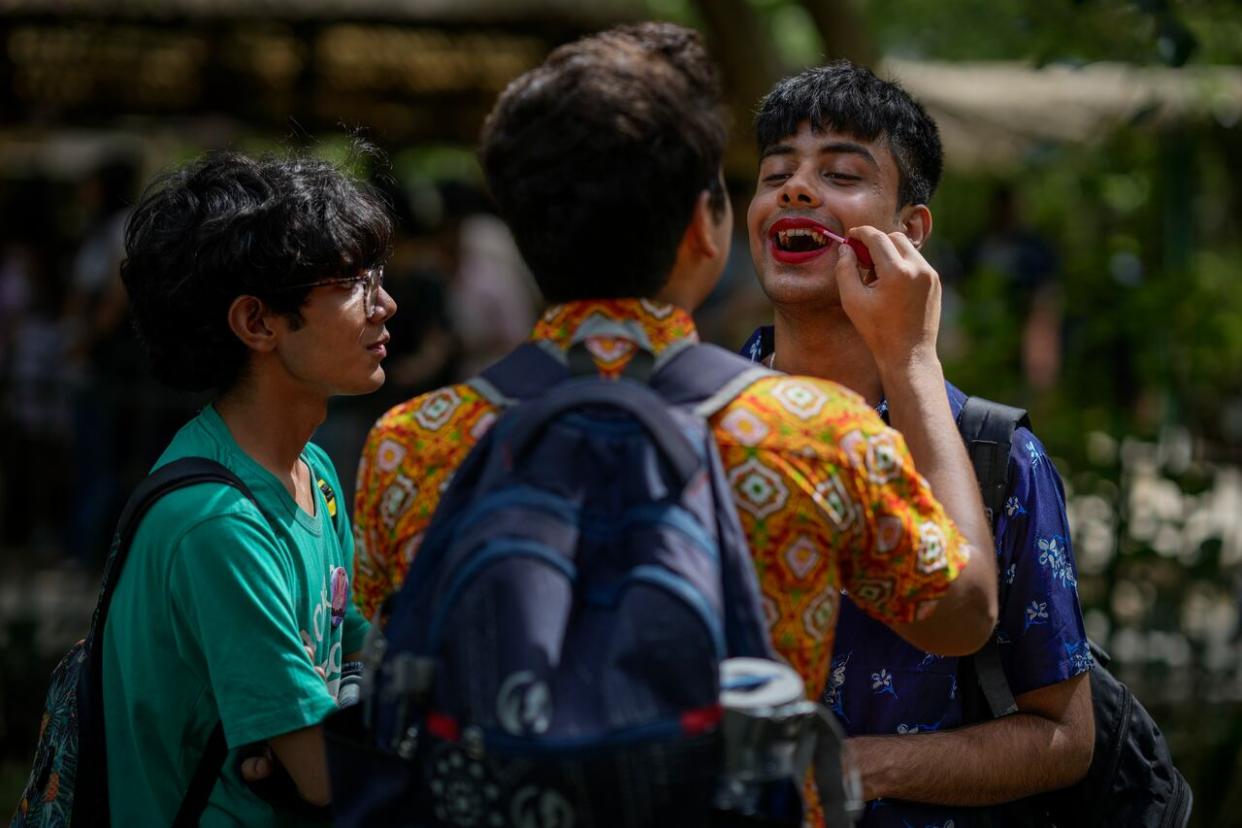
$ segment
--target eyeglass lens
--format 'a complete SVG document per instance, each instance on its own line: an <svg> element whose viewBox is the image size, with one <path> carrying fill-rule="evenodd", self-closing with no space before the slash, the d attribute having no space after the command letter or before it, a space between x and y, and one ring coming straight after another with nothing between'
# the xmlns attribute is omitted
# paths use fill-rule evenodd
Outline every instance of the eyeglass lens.
<svg viewBox="0 0 1242 828"><path fill-rule="evenodd" d="M365 279L364 312L369 317L373 315L378 305L379 293L383 280L383 267L378 267L367 271Z"/></svg>

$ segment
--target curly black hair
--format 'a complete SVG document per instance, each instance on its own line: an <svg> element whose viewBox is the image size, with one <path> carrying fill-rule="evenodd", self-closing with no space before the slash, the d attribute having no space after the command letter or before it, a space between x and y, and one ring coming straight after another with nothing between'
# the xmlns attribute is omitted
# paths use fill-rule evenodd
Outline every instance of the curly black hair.
<svg viewBox="0 0 1242 828"><path fill-rule="evenodd" d="M707 189L717 217L723 213L726 196L720 181L720 167L727 135L716 72L697 32L669 23L645 23L614 28L557 48L542 65L515 79L501 95L483 128L480 156L492 194L546 299L555 302L586 298L649 297L665 285L699 194Z"/></svg>
<svg viewBox="0 0 1242 828"><path fill-rule="evenodd" d="M226 319L229 306L240 295L255 295L297 324L310 288L283 290L286 286L351 274L380 262L388 250L393 227L384 201L369 186L354 180L328 162L294 155L254 157L219 151L160 176L143 194L127 223L121 275L128 293L134 324L150 356L156 378L173 387L194 391L228 391L242 376L248 363L248 350L232 332Z"/></svg>
<svg viewBox="0 0 1242 828"><path fill-rule="evenodd" d="M834 130L868 142L883 136L891 149L900 175L898 206L929 203L940 181L943 165L943 153L937 125L921 106L898 84L878 78L869 70L843 59L804 71L780 81L761 102L754 122L759 153L797 132L804 121L816 132Z"/></svg>

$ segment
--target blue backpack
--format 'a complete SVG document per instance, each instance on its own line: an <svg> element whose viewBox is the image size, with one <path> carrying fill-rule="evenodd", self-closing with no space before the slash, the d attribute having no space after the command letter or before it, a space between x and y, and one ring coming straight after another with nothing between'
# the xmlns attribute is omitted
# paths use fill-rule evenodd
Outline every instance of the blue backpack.
<svg viewBox="0 0 1242 828"><path fill-rule="evenodd" d="M391 603L384 641L372 644L360 701L327 724L336 825L569 826L707 825L722 770L721 661L735 657L773 658L752 563L707 419L767 371L720 348L694 344L657 360L641 349L618 380L601 379L582 344L564 353L532 343L522 346L471 383L505 412L455 473L400 591ZM766 807L800 823L797 778Z"/></svg>

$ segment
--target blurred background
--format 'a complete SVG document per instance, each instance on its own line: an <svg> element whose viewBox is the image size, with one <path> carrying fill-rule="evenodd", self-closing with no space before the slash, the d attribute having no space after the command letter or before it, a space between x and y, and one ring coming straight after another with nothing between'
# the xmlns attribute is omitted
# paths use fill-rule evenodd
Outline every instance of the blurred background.
<svg viewBox="0 0 1242 828"><path fill-rule="evenodd" d="M215 147L260 151L299 147L348 163L389 192L400 224L386 283L398 302L385 389L370 397L337 401L316 438L333 456L348 489L366 429L389 405L474 371L525 337L541 305L504 226L492 215L473 153L481 120L505 84L564 41L618 22L662 17L700 28L721 65L736 126L725 169L740 222L753 187L755 160L749 129L752 107L777 77L828 58L850 57L900 81L926 105L941 126L948 160L929 255L946 282L942 348L949 377L966 391L1026 407L1065 479L1088 631L1115 655L1115 668L1164 727L1196 795L1195 825L1242 825L1242 685L1238 615L1242 584L1242 5L1234 0L519 0L0 0L0 649L0 814L15 804L30 761L47 675L63 651L85 631L110 533L125 496L179 426L203 401L155 386L129 328L117 269L127 208L155 172ZM698 316L704 338L734 348L767 316L740 224L726 275ZM385 165L350 155L353 134L362 134L389 153Z"/></svg>

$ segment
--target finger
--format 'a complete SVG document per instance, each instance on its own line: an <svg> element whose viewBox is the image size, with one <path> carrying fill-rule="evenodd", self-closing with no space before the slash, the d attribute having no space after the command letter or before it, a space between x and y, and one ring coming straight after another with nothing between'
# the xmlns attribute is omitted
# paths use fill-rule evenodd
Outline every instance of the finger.
<svg viewBox="0 0 1242 828"><path fill-rule="evenodd" d="M905 233L899 231L888 234L890 239L893 242L895 247L907 258L919 263L925 262L923 255Z"/></svg>
<svg viewBox="0 0 1242 828"><path fill-rule="evenodd" d="M865 279L866 275L860 269L856 254L848 245L842 245L835 268L835 276L842 305L848 314L851 309L864 300L864 296L868 289Z"/></svg>
<svg viewBox="0 0 1242 828"><path fill-rule="evenodd" d="M857 256L859 268L865 270L874 270L874 265L870 253L865 244L858 239L854 238L850 238L846 240L846 246L850 247Z"/></svg>
<svg viewBox="0 0 1242 828"><path fill-rule="evenodd" d="M889 235L869 225L862 225L850 229L847 235L864 243L869 251L877 273L882 269L892 270L900 266L903 258Z"/></svg>
<svg viewBox="0 0 1242 828"><path fill-rule="evenodd" d="M255 782L266 778L272 774L272 763L269 758L262 756L256 756L244 760L241 767L243 779L248 782Z"/></svg>
<svg viewBox="0 0 1242 828"><path fill-rule="evenodd" d="M931 280L933 291L938 291L939 275L906 234L899 232L889 234L895 246L906 258L907 265L912 266L911 274L916 278L927 278Z"/></svg>
<svg viewBox="0 0 1242 828"><path fill-rule="evenodd" d="M907 254L907 255L917 253L922 258L922 254L906 234L899 230L888 233L888 238L893 242L893 246L900 252Z"/></svg>

